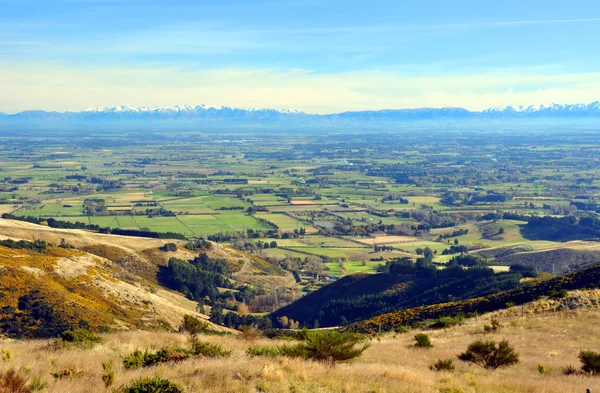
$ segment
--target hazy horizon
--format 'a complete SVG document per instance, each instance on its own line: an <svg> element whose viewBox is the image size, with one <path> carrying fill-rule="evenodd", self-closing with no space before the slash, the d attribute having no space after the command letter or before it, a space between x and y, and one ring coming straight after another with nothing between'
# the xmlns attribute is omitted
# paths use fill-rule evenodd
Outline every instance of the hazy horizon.
<svg viewBox="0 0 600 393"><path fill-rule="evenodd" d="M435 0L410 5L384 0L371 2L261 1L175 1L168 4L152 0L122 2L106 0L59 0L54 2L2 0L3 13L0 17L0 110L11 113L32 109L55 111L81 111L89 108L125 105L133 107L160 107L199 103L218 104L239 108L291 108L318 114L391 108L452 107L480 110L495 106L539 105L553 102L573 104L600 100L600 60L595 52L600 25L600 5L589 0L576 5L555 1L484 3L466 0L451 3Z"/></svg>

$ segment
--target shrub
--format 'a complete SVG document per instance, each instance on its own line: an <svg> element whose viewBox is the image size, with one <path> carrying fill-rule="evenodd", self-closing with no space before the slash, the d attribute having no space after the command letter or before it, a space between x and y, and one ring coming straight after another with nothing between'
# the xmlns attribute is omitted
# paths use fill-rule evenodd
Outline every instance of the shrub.
<svg viewBox="0 0 600 393"><path fill-rule="evenodd" d="M436 320L428 327L433 328L440 328L444 329L461 324L464 322L464 316L458 316L454 317L441 317Z"/></svg>
<svg viewBox="0 0 600 393"><path fill-rule="evenodd" d="M484 331L487 333L492 333L498 331L501 327L501 325L498 319L494 318L492 318L491 321L491 325L485 325L484 327Z"/></svg>
<svg viewBox="0 0 600 393"><path fill-rule="evenodd" d="M69 344L77 347L84 348L91 348L100 343L104 342L103 338L86 329L75 329L73 330L69 330L62 332L60 337L63 344Z"/></svg>
<svg viewBox="0 0 600 393"><path fill-rule="evenodd" d="M539 364L538 364L537 368L539 373L541 374L545 374L547 373L547 369L545 365Z"/></svg>
<svg viewBox="0 0 600 393"><path fill-rule="evenodd" d="M262 336L262 331L252 326L243 326L240 330L239 338L247 342L252 342L256 340Z"/></svg>
<svg viewBox="0 0 600 393"><path fill-rule="evenodd" d="M75 368L66 368L64 369L56 372L52 372L51 375L56 379L61 379L65 378L78 377L83 375L83 370Z"/></svg>
<svg viewBox="0 0 600 393"><path fill-rule="evenodd" d="M119 393L184 393L184 390L178 385L166 379L158 377L153 377L151 378L146 378L135 381L134 383L119 390Z"/></svg>
<svg viewBox="0 0 600 393"><path fill-rule="evenodd" d="M6 362L12 359L12 352L8 349L2 349L0 352L0 353L2 360Z"/></svg>
<svg viewBox="0 0 600 393"><path fill-rule="evenodd" d="M136 369L144 367L146 357L148 353L147 352L141 352L140 350L136 350L123 358L123 365L125 369Z"/></svg>
<svg viewBox="0 0 600 393"><path fill-rule="evenodd" d="M306 337L304 343L291 346L293 349L292 354L304 352L304 357L314 360L326 362L333 365L337 362L342 362L350 360L360 356L371 345L369 341L365 340L362 336L350 333L340 333L336 331L327 330L325 331L314 331L309 333Z"/></svg>
<svg viewBox="0 0 600 393"><path fill-rule="evenodd" d="M587 373L591 375L600 375L600 353L595 352L587 350L581 350L579 356L579 358L582 363L582 370Z"/></svg>
<svg viewBox="0 0 600 393"><path fill-rule="evenodd" d="M144 352L137 350L123 358L123 366L127 369L137 369L143 367L150 367L160 363L173 362L179 362L189 358L190 355L184 350L178 348L172 349L168 348L164 348L154 353L146 351Z"/></svg>
<svg viewBox="0 0 600 393"><path fill-rule="evenodd" d="M219 343L196 342L193 346L192 351L191 349L191 354L195 356L218 357L226 357L230 356L233 351L224 349Z"/></svg>
<svg viewBox="0 0 600 393"><path fill-rule="evenodd" d="M448 359L444 360L440 359L438 361L434 363L429 366L429 369L433 371L446 371L453 372L455 369L455 367L452 359Z"/></svg>
<svg viewBox="0 0 600 393"><path fill-rule="evenodd" d="M262 346L253 346L247 348L246 352L250 357L260 356L275 357L281 355L279 350L278 347Z"/></svg>
<svg viewBox="0 0 600 393"><path fill-rule="evenodd" d="M419 333L414 336L414 338L416 342L413 347L420 348L432 348L433 346L430 339L428 335L423 333Z"/></svg>
<svg viewBox="0 0 600 393"><path fill-rule="evenodd" d="M271 357L282 356L307 359L326 362L333 366L337 362L342 362L351 360L359 356L370 346L370 342L359 335L348 333L340 333L336 331L313 331L304 333L304 342L291 345L282 345L275 347L263 346L247 348L247 353L251 356L267 356Z"/></svg>
<svg viewBox="0 0 600 393"><path fill-rule="evenodd" d="M104 362L103 361L102 366L104 372L102 376L102 379L107 389L111 386L113 385L115 378L115 371L114 371L112 366L112 362Z"/></svg>
<svg viewBox="0 0 600 393"><path fill-rule="evenodd" d="M33 392L37 391L41 391L45 389L47 385L47 383L40 378L38 377L33 377L31 381L28 386L31 391Z"/></svg>
<svg viewBox="0 0 600 393"><path fill-rule="evenodd" d="M473 363L487 369L491 369L493 370L502 367L507 367L515 364L519 362L519 353L514 351L514 350L509 344L507 340L503 340L498 344L491 340L489 341L484 341L478 340L469 345L467 351L457 356L459 360Z"/></svg>
<svg viewBox="0 0 600 393"><path fill-rule="evenodd" d="M197 318L192 315L184 315L182 324L180 330L187 332L190 336L190 340L193 346L197 341L197 337L200 333L204 332L208 329L209 325L208 323Z"/></svg>
<svg viewBox="0 0 600 393"><path fill-rule="evenodd" d="M30 393L32 392L31 388L27 386L27 379L19 372L12 369L5 372L0 371L0 392L15 393Z"/></svg>
<svg viewBox="0 0 600 393"><path fill-rule="evenodd" d="M177 245L174 243L166 243L160 248L162 251L169 252L177 251Z"/></svg>
<svg viewBox="0 0 600 393"><path fill-rule="evenodd" d="M553 290L549 291L549 297L553 298L560 299L564 298L568 296L568 291L565 289L563 289L559 291Z"/></svg>
<svg viewBox="0 0 600 393"><path fill-rule="evenodd" d="M308 330L306 329L299 330L279 329L267 329L262 332L264 336L271 339L275 339L300 340L304 340L306 336Z"/></svg>
<svg viewBox="0 0 600 393"><path fill-rule="evenodd" d="M277 347L280 356L285 356L295 358L301 358L308 359L309 357L307 353L305 343L301 343L297 344L290 345L284 344Z"/></svg>
<svg viewBox="0 0 600 393"><path fill-rule="evenodd" d="M565 375L574 375L578 374L578 371L575 366L571 365L569 365L562 368L562 373Z"/></svg>

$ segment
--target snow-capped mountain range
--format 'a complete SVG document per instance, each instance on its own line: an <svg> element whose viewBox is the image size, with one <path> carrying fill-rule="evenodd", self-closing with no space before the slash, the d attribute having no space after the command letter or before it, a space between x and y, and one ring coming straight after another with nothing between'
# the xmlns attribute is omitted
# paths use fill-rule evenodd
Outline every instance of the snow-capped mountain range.
<svg viewBox="0 0 600 393"><path fill-rule="evenodd" d="M600 102L597 101L589 104L558 104L554 103L547 105L516 106L517 107L509 106L501 106L493 107L483 111L482 113L523 113L527 114L540 113L555 113L559 114L576 113L600 113Z"/></svg>
<svg viewBox="0 0 600 393"><path fill-rule="evenodd" d="M270 125L320 125L324 126L373 124L406 121L447 119L452 120L471 119L552 118L591 118L600 117L600 101L587 104L559 104L520 106L493 107L482 111L471 111L461 108L438 108L392 109L369 111L354 111L322 115L307 113L292 109L245 109L208 105L185 105L170 107L133 107L123 106L94 108L78 112L51 112L39 110L33 110L10 114L0 112L0 124L72 125L89 124L169 124L173 123L180 124L247 125L251 126Z"/></svg>

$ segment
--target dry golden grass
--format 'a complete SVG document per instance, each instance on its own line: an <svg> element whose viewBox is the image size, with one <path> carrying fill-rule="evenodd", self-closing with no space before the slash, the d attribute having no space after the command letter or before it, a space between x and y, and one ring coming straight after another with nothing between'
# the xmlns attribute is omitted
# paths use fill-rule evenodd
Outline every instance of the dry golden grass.
<svg viewBox="0 0 600 393"><path fill-rule="evenodd" d="M394 243L403 243L407 242L418 241L419 239L415 237L407 236L397 236L379 235L374 237L366 238L357 238L356 241L369 245L379 244L378 245Z"/></svg>
<svg viewBox="0 0 600 393"><path fill-rule="evenodd" d="M374 342L361 358L352 363L338 365L332 368L320 363L286 358L249 358L244 351L250 345L275 345L279 342L261 339L252 344L231 336L203 336L202 340L217 342L235 351L230 358L191 360L176 364L166 364L135 371L124 371L120 358L136 349L157 349L166 345L188 345L185 335L165 333L131 332L108 335L105 343L91 350L50 350L47 341L14 342L0 340L0 349L11 349L13 359L0 364L0 369L16 368L26 370L30 377L39 376L48 382L47 393L71 392L86 393L106 391L101 378L103 361L112 361L116 370L116 386L127 384L137 378L157 375L178 382L189 392L340 392L481 393L537 392L544 393L584 393L586 388L600 387L600 378L561 375L561 367L571 364L578 366L577 355L580 349L600 350L600 311L594 310L565 315L560 313L526 318L501 318L502 327L498 333L483 335L483 325L489 323L489 315L448 330L428 331L435 348L424 350L411 349L413 332L402 335L388 335ZM505 337L521 354L521 363L513 367L492 372L456 361L456 371L452 373L429 371L428 366L438 359L454 358L473 341L482 338L499 340ZM49 373L66 368L83 369L83 376L55 381ZM537 364L544 364L549 372L544 375L538 373Z"/></svg>

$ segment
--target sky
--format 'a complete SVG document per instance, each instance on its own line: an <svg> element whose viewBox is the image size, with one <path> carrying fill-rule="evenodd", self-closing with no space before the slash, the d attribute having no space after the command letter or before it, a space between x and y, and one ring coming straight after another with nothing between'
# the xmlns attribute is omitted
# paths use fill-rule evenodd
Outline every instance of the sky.
<svg viewBox="0 0 600 393"><path fill-rule="evenodd" d="M140 107L210 104L244 108L294 108L315 114L354 110L429 107L462 107L477 111L494 106L558 103L587 103L600 100L600 1L529 0L521 1L455 0L369 0L199 0L195 1L115 0L0 0L0 112L15 112L31 109L74 111L95 107L129 106Z"/></svg>

